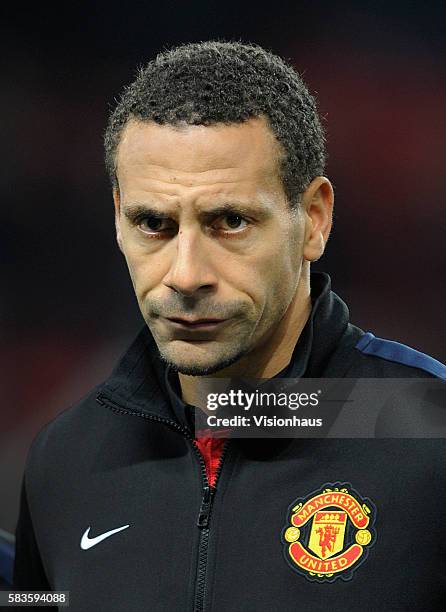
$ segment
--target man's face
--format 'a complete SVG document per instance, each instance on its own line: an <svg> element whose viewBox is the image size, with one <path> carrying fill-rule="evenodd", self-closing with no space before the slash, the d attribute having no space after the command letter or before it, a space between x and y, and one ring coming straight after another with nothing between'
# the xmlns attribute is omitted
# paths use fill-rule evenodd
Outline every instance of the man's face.
<svg viewBox="0 0 446 612"><path fill-rule="evenodd" d="M202 375L214 373L262 346L274 332L295 295L301 272L305 224L303 212L291 212L278 173L278 146L264 119L252 119L242 124L175 127L147 122L131 121L124 130L117 154L117 172L120 193L115 192L116 220L118 242L125 256L141 311L163 358L183 374Z"/></svg>

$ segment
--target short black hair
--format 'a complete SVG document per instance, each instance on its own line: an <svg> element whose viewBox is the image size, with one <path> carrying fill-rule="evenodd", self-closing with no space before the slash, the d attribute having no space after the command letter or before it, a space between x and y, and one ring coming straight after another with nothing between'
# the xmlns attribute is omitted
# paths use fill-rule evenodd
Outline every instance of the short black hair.
<svg viewBox="0 0 446 612"><path fill-rule="evenodd" d="M145 66L138 70L137 78L125 89L109 119L104 139L106 166L113 186L117 187L116 166L116 153L123 128L130 119L155 122L159 124L177 125L183 123L194 125L203 125L241 123L253 117L265 117L282 150L280 170L285 192L292 208L300 200L300 196L314 177L324 173L325 159L325 139L315 100L296 71L281 58L257 45L238 42L209 41L200 43L185 44L159 54Z"/></svg>

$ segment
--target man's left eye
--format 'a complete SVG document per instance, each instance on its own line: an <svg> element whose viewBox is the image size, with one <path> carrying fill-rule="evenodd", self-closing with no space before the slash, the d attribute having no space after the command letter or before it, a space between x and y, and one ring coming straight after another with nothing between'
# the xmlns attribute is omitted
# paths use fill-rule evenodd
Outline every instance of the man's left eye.
<svg viewBox="0 0 446 612"><path fill-rule="evenodd" d="M241 216L233 214L222 216L221 220L218 225L220 226L217 228L226 231L237 230L241 230L248 226L248 221Z"/></svg>

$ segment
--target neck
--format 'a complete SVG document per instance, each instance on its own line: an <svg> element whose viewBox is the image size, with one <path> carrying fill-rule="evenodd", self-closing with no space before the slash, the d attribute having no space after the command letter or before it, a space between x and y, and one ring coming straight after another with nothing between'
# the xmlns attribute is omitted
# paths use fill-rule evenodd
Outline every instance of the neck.
<svg viewBox="0 0 446 612"><path fill-rule="evenodd" d="M272 378L289 364L296 344L311 313L310 280L309 266L304 268L295 293L289 306L279 323L255 349L230 366L215 373L208 377L193 376L178 374L181 387L183 402L194 405L200 405L200 399L208 378Z"/></svg>

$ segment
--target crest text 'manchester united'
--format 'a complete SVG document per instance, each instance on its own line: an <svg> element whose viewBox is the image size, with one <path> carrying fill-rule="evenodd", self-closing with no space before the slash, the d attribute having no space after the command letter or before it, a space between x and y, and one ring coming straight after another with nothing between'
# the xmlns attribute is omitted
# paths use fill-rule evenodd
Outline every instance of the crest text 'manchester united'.
<svg viewBox="0 0 446 612"><path fill-rule="evenodd" d="M289 523L284 529L282 535L285 557L291 568L312 581L323 582L332 582L338 578L349 580L353 577L353 573L367 558L369 549L376 542L376 533L373 527L376 519L376 508L372 501L359 495L350 484L337 482L323 485L316 491L293 502L288 511Z"/></svg>

